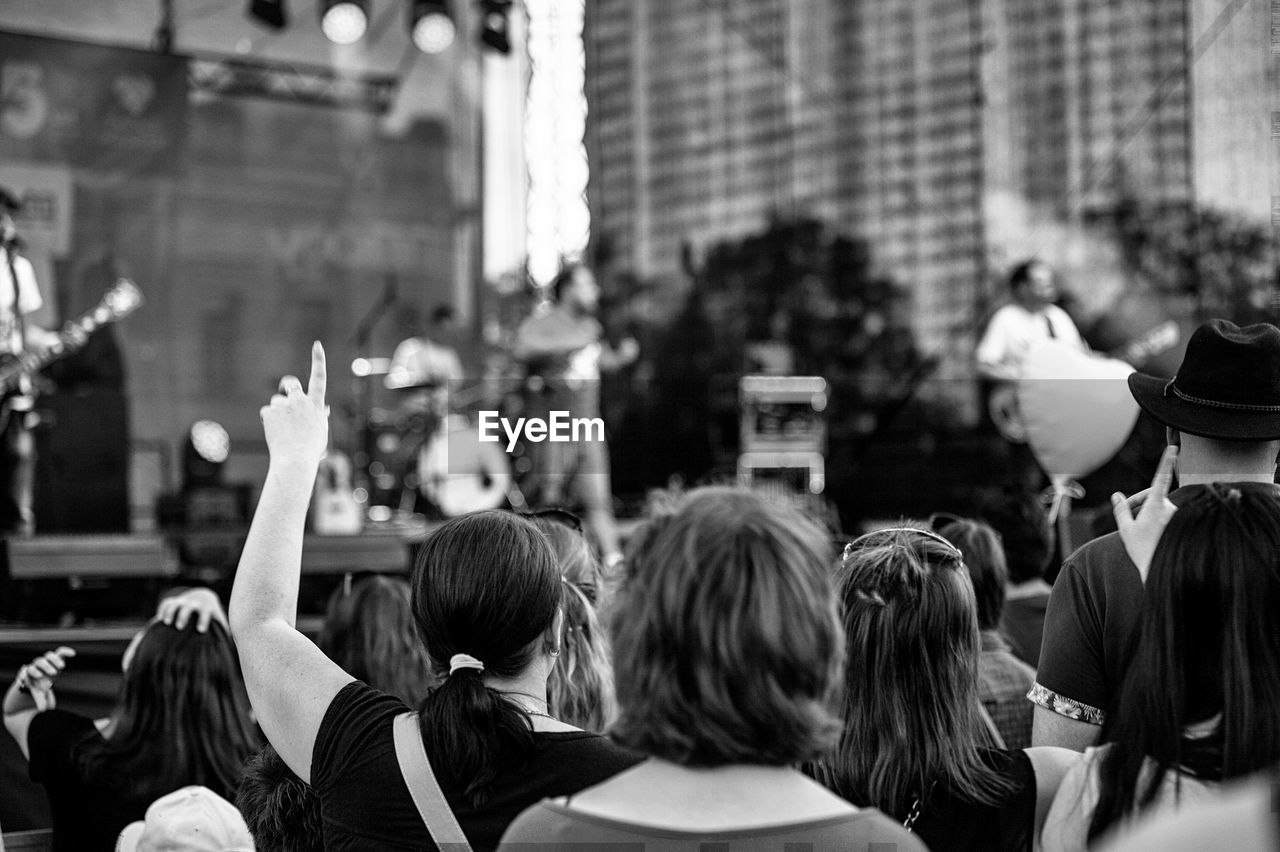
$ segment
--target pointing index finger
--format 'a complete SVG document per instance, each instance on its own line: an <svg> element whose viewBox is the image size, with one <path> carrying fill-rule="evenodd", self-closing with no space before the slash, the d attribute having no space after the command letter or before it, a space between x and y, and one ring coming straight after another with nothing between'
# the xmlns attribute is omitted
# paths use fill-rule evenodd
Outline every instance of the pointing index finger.
<svg viewBox="0 0 1280 852"><path fill-rule="evenodd" d="M1165 450L1161 458L1152 482L1151 492L1149 499L1153 505L1160 505L1167 496L1171 488L1174 468L1178 450L1177 446L1169 446Z"/></svg>
<svg viewBox="0 0 1280 852"><path fill-rule="evenodd" d="M308 395L318 402L323 403L327 389L327 369L325 355L322 344L318 340L313 343L312 354L312 365L310 378L308 386Z"/></svg>

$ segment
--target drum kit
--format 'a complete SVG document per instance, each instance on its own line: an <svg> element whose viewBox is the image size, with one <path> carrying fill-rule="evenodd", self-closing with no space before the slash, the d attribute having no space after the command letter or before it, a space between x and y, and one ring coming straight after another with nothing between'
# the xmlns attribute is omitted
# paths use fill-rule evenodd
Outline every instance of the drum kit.
<svg viewBox="0 0 1280 852"><path fill-rule="evenodd" d="M483 395L478 391L451 393L440 383L424 383L397 387L398 405L389 408L371 407L364 413L362 449L354 457L356 500L367 505L369 520L385 521L397 516L423 515L450 518L471 512L509 505L519 508L525 501L516 483L511 461L499 443L481 442L473 419L464 410Z"/></svg>

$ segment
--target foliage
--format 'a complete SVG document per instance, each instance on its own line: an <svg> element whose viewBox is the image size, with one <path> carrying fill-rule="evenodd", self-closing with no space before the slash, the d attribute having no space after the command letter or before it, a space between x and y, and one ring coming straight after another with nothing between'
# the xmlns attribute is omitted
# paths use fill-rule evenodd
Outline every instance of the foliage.
<svg viewBox="0 0 1280 852"><path fill-rule="evenodd" d="M1198 321L1218 316L1242 324L1277 321L1280 315L1276 286L1276 257L1272 229L1229 212L1178 205L1163 207L1138 201L1131 197L1121 201L1114 212L1114 224L1124 260L1142 286L1148 286L1163 296L1190 300Z"/></svg>
<svg viewBox="0 0 1280 852"><path fill-rule="evenodd" d="M646 357L652 359L648 391L631 398L635 418L660 429L663 452L630 452L648 460L644 473L653 485L675 472L690 480L727 472L737 451L737 379L758 369L751 357L758 343L781 344L794 356L794 373L823 376L830 384L832 404L827 412L831 448L827 478L834 486L856 461L847 448L870 445L866 438L881 428L901 403L913 373L924 365L909 328L909 298L895 282L874 271L866 244L831 232L819 221L804 219L772 222L762 233L715 245L707 253L677 314L665 327L654 332ZM629 459L615 452L615 480Z"/></svg>

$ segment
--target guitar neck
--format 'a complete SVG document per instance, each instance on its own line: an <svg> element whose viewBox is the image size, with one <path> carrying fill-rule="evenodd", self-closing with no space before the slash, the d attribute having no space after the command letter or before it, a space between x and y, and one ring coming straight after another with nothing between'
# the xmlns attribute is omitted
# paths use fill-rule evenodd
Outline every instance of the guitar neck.
<svg viewBox="0 0 1280 852"><path fill-rule="evenodd" d="M122 278L108 293L98 305L62 328L52 344L42 350L25 352L22 356L0 366L0 387L6 393L11 391L22 381L23 377L35 373L57 360L82 348L90 335L99 329L128 315L138 308L142 302L141 294L134 283Z"/></svg>

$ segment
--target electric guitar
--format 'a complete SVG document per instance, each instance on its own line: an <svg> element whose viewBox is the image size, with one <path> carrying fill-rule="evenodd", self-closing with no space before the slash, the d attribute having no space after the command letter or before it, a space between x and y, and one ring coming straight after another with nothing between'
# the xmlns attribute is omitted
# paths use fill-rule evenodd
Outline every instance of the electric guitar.
<svg viewBox="0 0 1280 852"><path fill-rule="evenodd" d="M53 345L39 352L28 351L18 355L0 355L0 432L7 426L14 398L30 394L31 377L52 363L83 348L91 334L100 328L131 314L144 303L140 289L130 280L121 277L98 304L75 320L64 325Z"/></svg>

